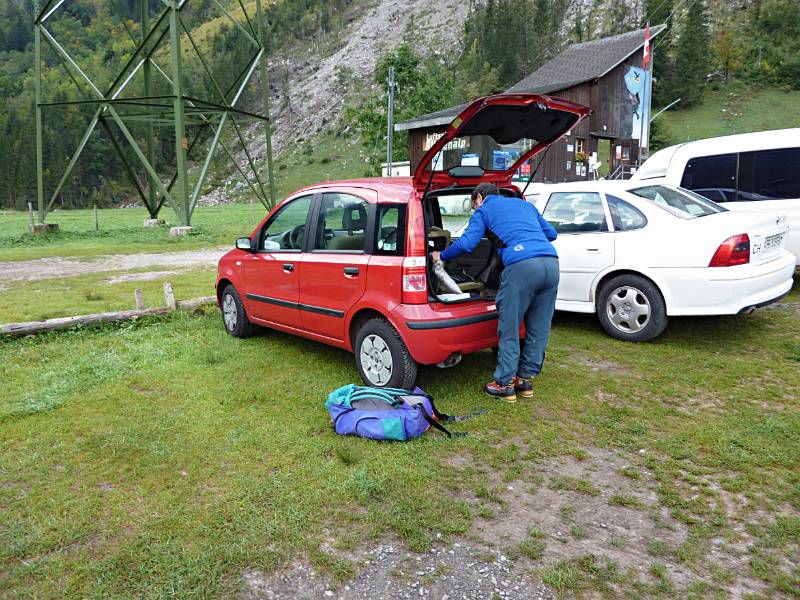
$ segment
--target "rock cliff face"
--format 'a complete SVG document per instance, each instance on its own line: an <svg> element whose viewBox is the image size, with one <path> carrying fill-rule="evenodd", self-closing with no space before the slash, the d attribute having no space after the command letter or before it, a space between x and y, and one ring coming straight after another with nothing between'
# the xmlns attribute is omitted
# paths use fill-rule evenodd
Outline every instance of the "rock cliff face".
<svg viewBox="0 0 800 600"><path fill-rule="evenodd" d="M356 9L356 16L333 49L322 44L308 49L304 53L272 58L271 64L271 110L273 121L273 147L276 157L300 135L306 140L338 120L345 96L337 80L337 72L346 66L351 80L365 80L370 78L377 58L383 51L399 44L408 31L412 31L418 47L430 52L435 52L459 44L470 3L465 0L380 0ZM248 131L252 151L256 157L263 158L265 149L263 127L254 124Z"/></svg>

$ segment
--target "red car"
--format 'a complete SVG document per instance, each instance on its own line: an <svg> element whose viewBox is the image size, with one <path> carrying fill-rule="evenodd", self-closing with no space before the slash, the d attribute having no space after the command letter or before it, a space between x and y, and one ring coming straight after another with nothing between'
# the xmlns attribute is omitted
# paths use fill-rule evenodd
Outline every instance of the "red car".
<svg viewBox="0 0 800 600"><path fill-rule="evenodd" d="M233 336L246 337L258 325L292 333L354 352L361 377L369 386L413 388L418 364L452 366L465 354L497 345L497 310L492 297L496 279L491 272L493 247L485 238L474 252L446 265L462 293L445 293L428 257L431 250L445 248L452 236L441 213L463 206L473 188L481 182L494 182L507 195L522 196L511 180L521 165L566 133L591 112L588 108L562 99L529 94L502 94L479 99L468 106L427 151L412 177L374 178L322 183L302 188L278 204L249 236L237 240L236 247L219 261L216 288L226 330Z"/></svg>

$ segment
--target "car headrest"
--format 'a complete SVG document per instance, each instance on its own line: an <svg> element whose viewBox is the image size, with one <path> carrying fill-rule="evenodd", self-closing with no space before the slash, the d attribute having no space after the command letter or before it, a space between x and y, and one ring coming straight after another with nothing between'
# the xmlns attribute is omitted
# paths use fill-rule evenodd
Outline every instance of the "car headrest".
<svg viewBox="0 0 800 600"><path fill-rule="evenodd" d="M355 204L344 207L342 227L347 230L350 234L357 230L366 230L367 214L366 208L361 204Z"/></svg>

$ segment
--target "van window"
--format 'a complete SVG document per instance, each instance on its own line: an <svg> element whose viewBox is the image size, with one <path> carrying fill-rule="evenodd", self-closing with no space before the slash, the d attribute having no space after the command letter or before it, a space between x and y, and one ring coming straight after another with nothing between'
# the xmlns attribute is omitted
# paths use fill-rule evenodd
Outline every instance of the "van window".
<svg viewBox="0 0 800 600"><path fill-rule="evenodd" d="M736 197L737 154L726 154L721 155L692 158L686 165L680 186L694 191L714 201L733 201Z"/></svg>
<svg viewBox="0 0 800 600"><path fill-rule="evenodd" d="M789 148L741 153L739 160L739 182L737 200L742 201L749 201L800 198L800 148Z"/></svg>

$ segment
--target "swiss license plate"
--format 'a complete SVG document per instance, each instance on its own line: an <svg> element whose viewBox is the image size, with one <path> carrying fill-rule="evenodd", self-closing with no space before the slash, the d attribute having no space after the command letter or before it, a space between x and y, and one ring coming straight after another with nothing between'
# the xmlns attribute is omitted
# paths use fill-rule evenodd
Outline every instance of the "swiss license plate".
<svg viewBox="0 0 800 600"><path fill-rule="evenodd" d="M764 242L764 250L769 250L780 246L782 242L784 234L779 234L773 235L767 237Z"/></svg>

